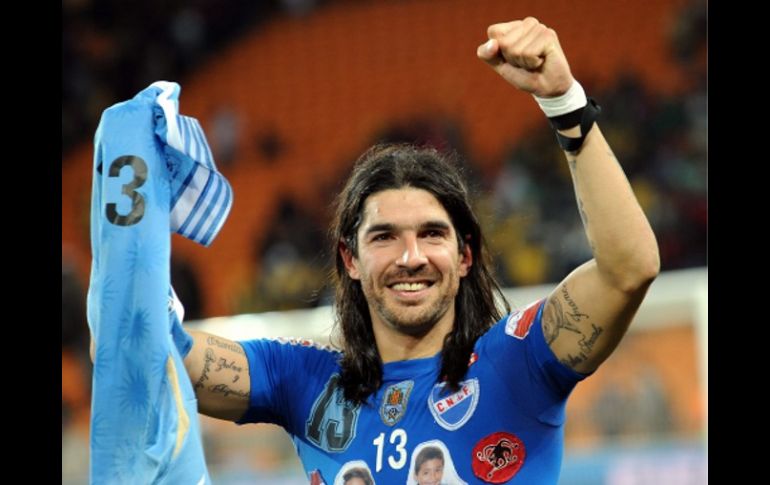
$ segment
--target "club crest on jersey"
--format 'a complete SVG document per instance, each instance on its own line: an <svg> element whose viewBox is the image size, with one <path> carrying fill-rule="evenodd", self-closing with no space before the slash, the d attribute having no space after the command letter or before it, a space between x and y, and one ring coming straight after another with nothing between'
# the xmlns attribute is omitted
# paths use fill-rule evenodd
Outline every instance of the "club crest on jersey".
<svg viewBox="0 0 770 485"><path fill-rule="evenodd" d="M488 483L504 483L511 479L519 470L523 464L526 454L523 442L513 434L504 432L496 432L481 439L473 448L472 469L475 476Z"/></svg>
<svg viewBox="0 0 770 485"><path fill-rule="evenodd" d="M455 392L451 392L446 389L446 382L438 383L432 387L428 400L428 406L434 418L439 425L445 429L452 431L457 430L467 422L473 414L478 403L480 390L479 383L477 378L473 378L460 382L460 389Z"/></svg>
<svg viewBox="0 0 770 485"><path fill-rule="evenodd" d="M382 420L386 425L391 426L395 425L404 415L406 411L408 399L414 384L413 380L408 380L391 385L384 391L383 400L380 410L380 415Z"/></svg>
<svg viewBox="0 0 770 485"><path fill-rule="evenodd" d="M522 310L517 310L510 314L506 322L505 329L505 333L519 339L524 339L528 334L537 314L542 299L532 303Z"/></svg>

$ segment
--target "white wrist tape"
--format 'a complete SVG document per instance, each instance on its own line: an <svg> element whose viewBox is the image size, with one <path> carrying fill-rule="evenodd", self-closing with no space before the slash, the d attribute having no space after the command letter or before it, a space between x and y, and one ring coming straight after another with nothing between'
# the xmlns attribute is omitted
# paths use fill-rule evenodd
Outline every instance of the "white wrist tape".
<svg viewBox="0 0 770 485"><path fill-rule="evenodd" d="M567 91L567 92L560 96L556 97L548 98L533 96L547 117L550 118L575 111L586 106L587 102L587 98L583 88L576 79Z"/></svg>

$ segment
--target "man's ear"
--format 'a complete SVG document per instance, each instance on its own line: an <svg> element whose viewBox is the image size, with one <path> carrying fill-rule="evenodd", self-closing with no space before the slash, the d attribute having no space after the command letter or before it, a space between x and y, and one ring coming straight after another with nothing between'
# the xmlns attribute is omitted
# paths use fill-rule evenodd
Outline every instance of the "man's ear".
<svg viewBox="0 0 770 485"><path fill-rule="evenodd" d="M340 239L338 247L339 252L343 261L345 268L348 274L352 279L356 280L360 280L360 274L358 269L357 260L352 251L348 246L344 239Z"/></svg>
<svg viewBox="0 0 770 485"><path fill-rule="evenodd" d="M464 277L468 274L473 263L473 257L471 245L471 235L466 235L460 251L459 273L460 277Z"/></svg>

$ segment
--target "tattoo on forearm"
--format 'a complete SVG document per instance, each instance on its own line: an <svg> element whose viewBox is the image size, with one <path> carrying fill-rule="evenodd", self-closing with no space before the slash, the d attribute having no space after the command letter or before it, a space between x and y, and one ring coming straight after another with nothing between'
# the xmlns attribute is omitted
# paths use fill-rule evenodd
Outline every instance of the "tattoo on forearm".
<svg viewBox="0 0 770 485"><path fill-rule="evenodd" d="M208 348L205 353L205 357L204 366L203 370L199 378L194 387L196 389L200 389L204 387L203 382L204 381L209 379L208 374L210 370L211 363L216 361L216 357L212 349Z"/></svg>
<svg viewBox="0 0 770 485"><path fill-rule="evenodd" d="M577 197L578 207L580 216L583 223L583 225L586 230L586 234L589 245L591 249L592 254L596 255L596 251L595 244L590 234L589 229L589 219L585 210L583 201L578 195Z"/></svg>
<svg viewBox="0 0 770 485"><path fill-rule="evenodd" d="M577 199L580 216L583 222L584 226L588 227L588 221L589 223L588 217L585 211L584 206L582 199L579 196Z"/></svg>
<svg viewBox="0 0 770 485"><path fill-rule="evenodd" d="M234 383L238 381L240 376L239 375L235 375L232 381L232 383Z"/></svg>
<svg viewBox="0 0 770 485"><path fill-rule="evenodd" d="M236 396L248 399L249 398L249 394L243 391L232 389L226 384L219 384L215 385L209 386L209 391L213 393L222 393L226 397L232 394Z"/></svg>
<svg viewBox="0 0 770 485"><path fill-rule="evenodd" d="M241 347L237 344L232 343L223 341L218 338L211 336L207 337L207 342L209 345L213 345L223 349L226 349L242 355L245 355Z"/></svg>

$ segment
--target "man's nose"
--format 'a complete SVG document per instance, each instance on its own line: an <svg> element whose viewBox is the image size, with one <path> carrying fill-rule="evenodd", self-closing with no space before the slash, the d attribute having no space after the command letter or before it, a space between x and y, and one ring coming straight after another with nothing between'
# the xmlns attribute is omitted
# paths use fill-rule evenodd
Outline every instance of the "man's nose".
<svg viewBox="0 0 770 485"><path fill-rule="evenodd" d="M399 266L414 269L427 264L427 258L421 249L418 238L415 234L405 234L403 237L403 252L395 263Z"/></svg>

